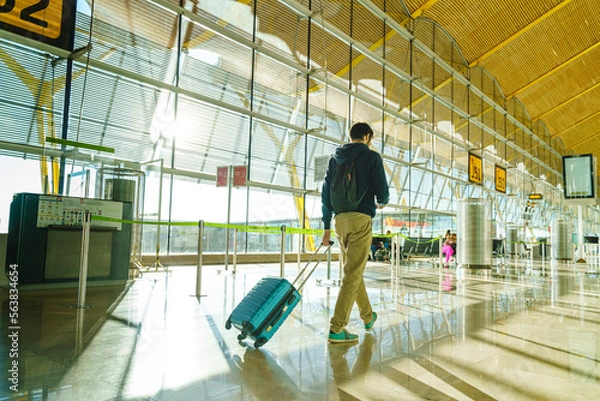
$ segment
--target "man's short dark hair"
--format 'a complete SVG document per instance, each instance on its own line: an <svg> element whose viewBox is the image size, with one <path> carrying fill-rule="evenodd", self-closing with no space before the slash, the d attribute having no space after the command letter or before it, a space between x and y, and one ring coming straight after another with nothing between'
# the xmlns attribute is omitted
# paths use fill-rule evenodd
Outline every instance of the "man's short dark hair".
<svg viewBox="0 0 600 401"><path fill-rule="evenodd" d="M362 122L358 122L353 125L350 130L350 138L353 139L362 139L365 135L369 134L373 135L373 131L370 126L366 123Z"/></svg>

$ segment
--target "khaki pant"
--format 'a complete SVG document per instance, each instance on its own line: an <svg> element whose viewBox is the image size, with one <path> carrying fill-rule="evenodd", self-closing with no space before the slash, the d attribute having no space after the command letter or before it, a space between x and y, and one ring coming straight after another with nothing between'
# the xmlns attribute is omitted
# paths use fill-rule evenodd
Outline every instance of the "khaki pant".
<svg viewBox="0 0 600 401"><path fill-rule="evenodd" d="M372 308L367 294L363 276L371 246L372 238L372 220L370 216L359 212L346 212L335 216L335 226L336 234L339 244L344 274L333 317L330 322L330 330L336 333L341 332L348 323L351 312L355 301L358 307L361 318L365 324L370 323L372 319Z"/></svg>

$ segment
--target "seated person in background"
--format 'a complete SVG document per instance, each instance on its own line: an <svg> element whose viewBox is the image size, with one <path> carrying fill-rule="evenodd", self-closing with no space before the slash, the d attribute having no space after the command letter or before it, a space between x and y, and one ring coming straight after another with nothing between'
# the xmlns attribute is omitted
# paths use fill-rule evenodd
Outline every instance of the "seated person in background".
<svg viewBox="0 0 600 401"><path fill-rule="evenodd" d="M449 238L444 241L442 248L442 253L445 254L446 258L446 263L450 262L451 257L455 254L456 244L455 240L456 236L455 234L451 234ZM454 237L454 242L453 240Z"/></svg>
<svg viewBox="0 0 600 401"><path fill-rule="evenodd" d="M379 261L385 261L387 257L388 253L383 241L379 241L374 257L374 260Z"/></svg>

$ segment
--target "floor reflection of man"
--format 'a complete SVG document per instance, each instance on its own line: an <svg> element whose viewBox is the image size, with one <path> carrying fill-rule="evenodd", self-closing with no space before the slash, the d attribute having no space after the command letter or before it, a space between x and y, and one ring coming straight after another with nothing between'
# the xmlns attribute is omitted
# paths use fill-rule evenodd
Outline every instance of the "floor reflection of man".
<svg viewBox="0 0 600 401"><path fill-rule="evenodd" d="M376 340L374 336L370 333L366 333L362 342L359 346L359 351L356 359L351 369L346 356L349 350L356 345L347 343L339 344L329 344L330 364L332 368L335 382L338 388L345 383L351 380L355 382L363 380L368 372ZM340 391L340 400L346 399L349 395ZM355 399L354 396L348 399Z"/></svg>

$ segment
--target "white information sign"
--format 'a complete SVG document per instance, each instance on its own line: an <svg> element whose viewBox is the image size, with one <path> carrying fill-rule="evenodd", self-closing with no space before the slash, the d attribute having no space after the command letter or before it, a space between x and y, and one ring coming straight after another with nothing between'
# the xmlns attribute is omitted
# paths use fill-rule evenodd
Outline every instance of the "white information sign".
<svg viewBox="0 0 600 401"><path fill-rule="evenodd" d="M123 213L123 204L119 202L95 199L90 199L44 195L39 197L37 223L37 227L60 226L83 226L84 211L88 211L93 215L101 216L118 219L122 219ZM91 225L95 227L111 227L121 231L121 222L100 221L96 221L92 220Z"/></svg>

